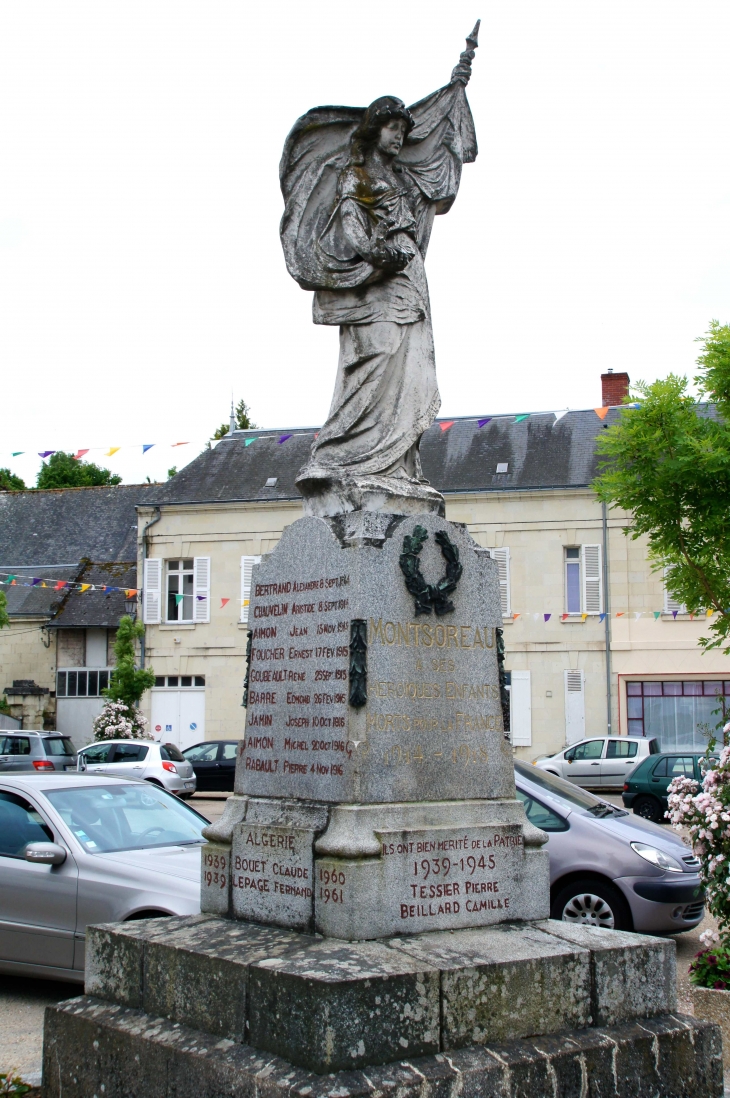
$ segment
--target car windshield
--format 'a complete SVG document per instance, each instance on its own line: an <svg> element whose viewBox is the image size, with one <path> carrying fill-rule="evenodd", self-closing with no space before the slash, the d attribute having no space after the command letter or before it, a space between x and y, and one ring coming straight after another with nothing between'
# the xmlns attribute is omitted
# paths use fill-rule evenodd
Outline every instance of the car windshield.
<svg viewBox="0 0 730 1098"><path fill-rule="evenodd" d="M83 787L48 790L45 795L62 817L69 828L89 853L104 853L176 845L186 845L206 842L201 833L206 821L173 796L156 787L129 783L116 785Z"/></svg>
<svg viewBox="0 0 730 1098"><path fill-rule="evenodd" d="M599 818L612 815L626 815L625 810L620 809L600 799L587 791L568 782L556 776L529 765L515 761L514 765L516 773L520 776L554 796L558 797L573 807L593 815Z"/></svg>

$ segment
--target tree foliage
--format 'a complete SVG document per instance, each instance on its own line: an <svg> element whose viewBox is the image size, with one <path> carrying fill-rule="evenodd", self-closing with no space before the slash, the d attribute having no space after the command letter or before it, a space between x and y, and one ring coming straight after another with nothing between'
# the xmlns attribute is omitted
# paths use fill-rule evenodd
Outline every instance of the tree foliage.
<svg viewBox="0 0 730 1098"><path fill-rule="evenodd" d="M122 477L91 462L84 462L75 458L73 454L58 450L42 465L37 478L37 488L42 489L112 485L121 484Z"/></svg>
<svg viewBox="0 0 730 1098"><path fill-rule="evenodd" d="M136 707L143 693L154 685L155 675L151 669L136 668L135 641L143 637L145 632L143 624L126 615L121 618L118 628L114 648L116 666L112 673L109 685L103 692L110 700L123 703L131 710Z"/></svg>
<svg viewBox="0 0 730 1098"><path fill-rule="evenodd" d="M255 429L256 425L251 419L249 407L243 399L241 399L235 409L235 417L238 430ZM229 424L223 423L215 432L213 436L213 440L219 440L229 433Z"/></svg>
<svg viewBox="0 0 730 1098"><path fill-rule="evenodd" d="M650 384L638 383L630 399L640 403L624 409L618 423L603 431L596 449L603 459L594 487L602 501L632 513L632 521L624 532L634 538L646 535L655 570L667 569L666 584L671 595L685 605L690 613L715 612L708 636L699 641L706 648L722 647L730 655L730 327L712 320L697 361L700 369L694 380L700 396L696 400L688 391L688 379L674 375ZM714 404L714 409L699 406L702 401Z"/></svg>
<svg viewBox="0 0 730 1098"><path fill-rule="evenodd" d="M8 467L0 468L0 491L8 491L25 490L26 486L23 479L12 473Z"/></svg>
<svg viewBox="0 0 730 1098"><path fill-rule="evenodd" d="M7 598L4 591L0 591L0 630L4 627L9 626L10 622L7 612Z"/></svg>

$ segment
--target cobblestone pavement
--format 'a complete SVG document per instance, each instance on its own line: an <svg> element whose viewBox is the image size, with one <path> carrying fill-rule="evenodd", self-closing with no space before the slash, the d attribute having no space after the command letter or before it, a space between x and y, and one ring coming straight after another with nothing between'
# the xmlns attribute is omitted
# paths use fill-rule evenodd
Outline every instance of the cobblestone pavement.
<svg viewBox="0 0 730 1098"><path fill-rule="evenodd" d="M15 1069L31 1082L39 1082L41 1068L43 1016L45 1007L82 993L80 985L0 975L0 1071ZM687 970L692 957L700 948L699 935L703 929L716 924L707 915L702 924L692 932L674 936L677 943L679 1008L683 1013L693 1013L688 995L689 984ZM196 794L190 801L191 806L211 821L220 818L228 794ZM620 796L609 794L604 798L620 805ZM730 1098L730 1085L725 1094Z"/></svg>

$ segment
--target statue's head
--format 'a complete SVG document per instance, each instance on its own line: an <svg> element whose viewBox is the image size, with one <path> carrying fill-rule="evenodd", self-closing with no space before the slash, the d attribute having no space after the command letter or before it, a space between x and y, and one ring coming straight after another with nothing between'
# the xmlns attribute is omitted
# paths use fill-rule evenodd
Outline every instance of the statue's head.
<svg viewBox="0 0 730 1098"><path fill-rule="evenodd" d="M377 99L366 109L361 122L352 138L352 163L362 164L368 151L377 146L388 156L395 157L400 151L406 136L414 126L414 119L401 99L391 96L384 96Z"/></svg>

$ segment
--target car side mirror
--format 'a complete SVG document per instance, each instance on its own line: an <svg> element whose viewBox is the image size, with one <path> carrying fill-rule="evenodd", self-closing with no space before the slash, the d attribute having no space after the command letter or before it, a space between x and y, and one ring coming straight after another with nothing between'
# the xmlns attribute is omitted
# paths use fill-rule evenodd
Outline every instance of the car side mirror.
<svg viewBox="0 0 730 1098"><path fill-rule="evenodd" d="M64 863L67 857L67 852L65 848L58 844L53 842L33 842L26 845L24 854L25 860L34 863L49 865L60 865Z"/></svg>
<svg viewBox="0 0 730 1098"><path fill-rule="evenodd" d="M77 757L77 771L81 772L85 772L87 769L87 762L85 754L80 753Z"/></svg>

